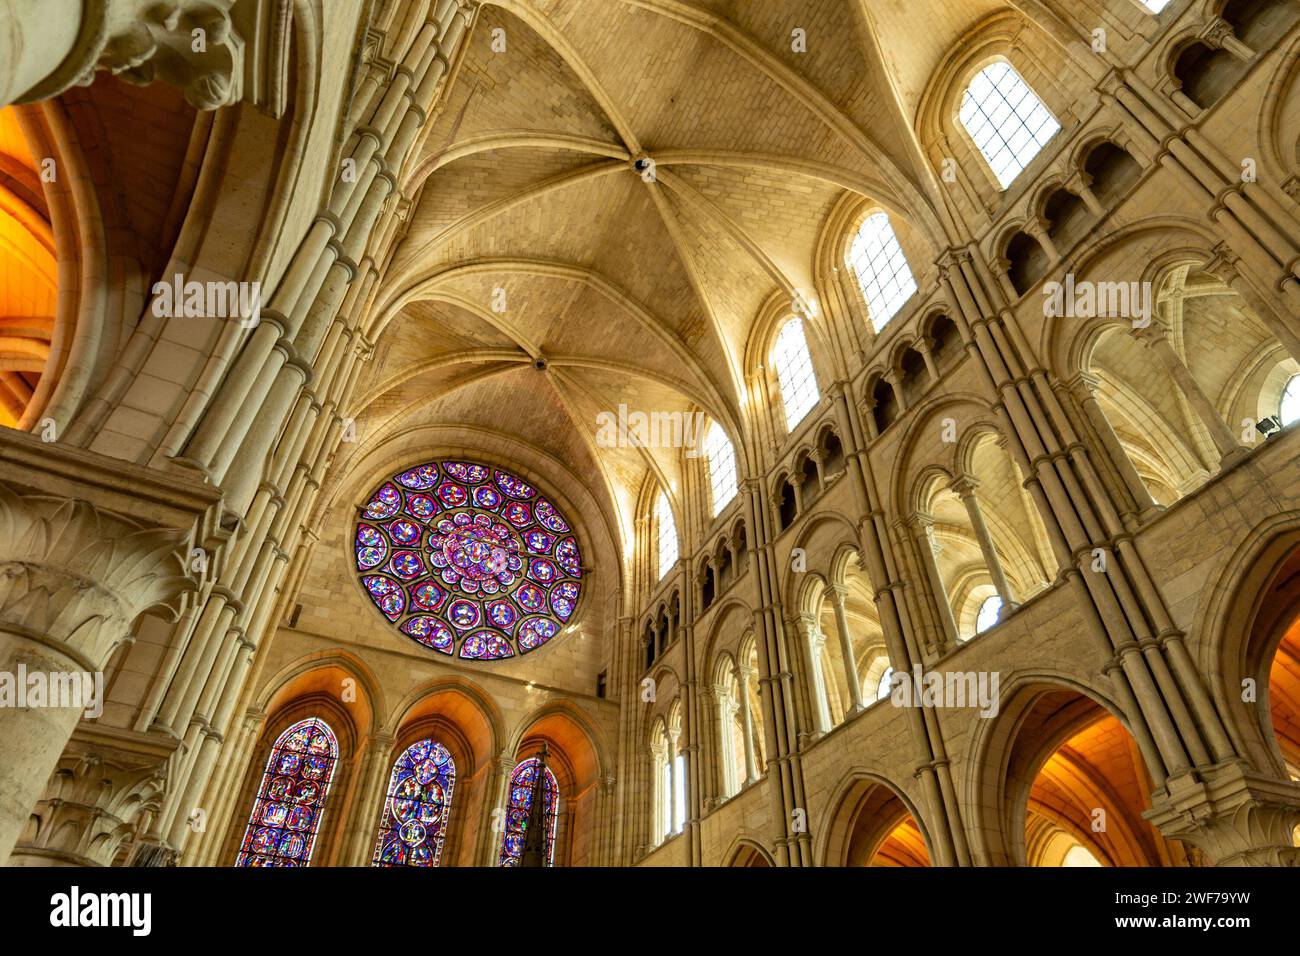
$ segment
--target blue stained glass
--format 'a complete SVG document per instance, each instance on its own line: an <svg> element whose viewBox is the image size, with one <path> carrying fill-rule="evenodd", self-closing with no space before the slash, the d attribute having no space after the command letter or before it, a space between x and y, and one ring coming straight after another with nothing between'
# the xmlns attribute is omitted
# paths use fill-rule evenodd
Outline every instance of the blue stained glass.
<svg viewBox="0 0 1300 956"><path fill-rule="evenodd" d="M299 867L308 865L338 755L338 745L334 733L326 723L315 717L294 723L278 737L271 749L236 862L240 867Z"/></svg>
<svg viewBox="0 0 1300 956"><path fill-rule="evenodd" d="M409 746L398 759L393 768L372 861L372 866L438 866L442 852L455 784L455 763L447 749L433 739L426 739Z"/></svg>
<svg viewBox="0 0 1300 956"><path fill-rule="evenodd" d="M539 765L538 758L528 758L517 765L510 778L508 792L509 799L506 811L506 826L498 861L498 866L518 866L525 842L532 792ZM559 803L559 787L552 771L546 766L542 787L545 804L544 823L546 829L544 842L546 865L554 866L554 849Z"/></svg>
<svg viewBox="0 0 1300 956"><path fill-rule="evenodd" d="M404 635L434 651L473 660L498 660L535 650L557 635L576 611L582 570L580 549L567 521L531 484L506 471L468 461L436 461L417 464L393 476L371 496L356 529L355 556L362 583L378 608ZM519 626L527 615L528 627Z"/></svg>

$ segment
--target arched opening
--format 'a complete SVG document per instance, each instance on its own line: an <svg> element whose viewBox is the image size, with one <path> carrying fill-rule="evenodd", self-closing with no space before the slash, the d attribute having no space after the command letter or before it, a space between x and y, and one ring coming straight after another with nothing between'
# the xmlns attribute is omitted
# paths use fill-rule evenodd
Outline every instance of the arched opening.
<svg viewBox="0 0 1300 956"><path fill-rule="evenodd" d="M521 811L526 822L528 807L515 791L532 782L536 775L536 760L546 745L546 769L554 776L554 809L547 808L554 821L553 845L549 850L553 866L584 866L594 864L597 822L600 814L600 767L596 748L587 731L566 712L556 711L545 715L534 721L525 731L516 754L516 762L499 805L507 808L507 825L512 812ZM523 845L519 839L509 843L510 832L508 826L497 847L497 865L511 865L506 856L518 860L513 851Z"/></svg>
<svg viewBox="0 0 1300 956"><path fill-rule="evenodd" d="M959 331L953 321L946 315L940 314L931 318L926 334L930 343L931 357L939 374L942 375L959 363L964 355L964 350Z"/></svg>
<svg viewBox="0 0 1300 956"><path fill-rule="evenodd" d="M899 381L905 404L910 407L918 403L922 395L930 383L930 377L923 356L913 348L908 347L899 358Z"/></svg>
<svg viewBox="0 0 1300 956"><path fill-rule="evenodd" d="M1005 255L1008 264L1007 274L1017 295L1023 296L1041 279L1046 275L1051 264L1047 252L1039 242L1024 232L1016 232L1007 244Z"/></svg>
<svg viewBox="0 0 1300 956"><path fill-rule="evenodd" d="M1152 501L1166 507L1203 485L1220 470L1224 461L1240 451L1257 423L1280 414L1287 385L1300 367L1247 302L1217 275L1194 263L1183 263L1169 268L1156 286L1149 325L1111 325L1096 337L1085 365L1105 423L1127 455Z"/></svg>
<svg viewBox="0 0 1300 956"><path fill-rule="evenodd" d="M997 803L980 806L991 865L1063 865L1075 844L1103 866L1177 866L1200 865L1199 851L1178 841L1165 839L1142 815L1151 809L1152 784L1135 741L1124 726L1108 709L1079 691L1048 683L1023 688L1003 705L989 737L989 751L983 755L983 794L996 794ZM1072 864L1088 862L1077 850L1070 857Z"/></svg>
<svg viewBox="0 0 1300 956"><path fill-rule="evenodd" d="M845 458L842 443L833 429L827 429L822 433L819 444L819 450L823 469L828 479L837 475L845 469ZM1296 389L1296 397L1297 412L1300 413L1300 384Z"/></svg>
<svg viewBox="0 0 1300 956"><path fill-rule="evenodd" d="M1091 182L1092 192L1103 206L1110 207L1141 177L1142 171L1140 164L1124 149L1111 141L1102 141L1091 148L1084 160L1083 167L1084 172Z"/></svg>
<svg viewBox="0 0 1300 956"><path fill-rule="evenodd" d="M1278 38L1284 36L1300 18L1300 8L1296 3L1285 0L1230 0L1224 5L1220 15L1231 26L1236 37L1247 46L1256 51L1266 49Z"/></svg>
<svg viewBox="0 0 1300 956"><path fill-rule="evenodd" d="M0 426L13 427L33 425L34 415L28 413L50 359L58 306L58 268L54 233L42 183L42 163L32 151L23 130L18 108L0 109L0 263L4 269L0 283Z"/></svg>
<svg viewBox="0 0 1300 956"><path fill-rule="evenodd" d="M447 748L431 737L425 737L404 749L392 767L372 860L372 866L395 867L404 866L427 867L438 866L441 861L456 784L456 762Z"/></svg>
<svg viewBox="0 0 1300 956"><path fill-rule="evenodd" d="M798 501L794 487L787 476L780 484L778 496L778 531L782 531L793 525L798 513Z"/></svg>
<svg viewBox="0 0 1300 956"><path fill-rule="evenodd" d="M1247 64L1240 60L1226 49L1212 47L1199 40L1190 44L1180 52L1173 66L1173 75L1180 85L1181 93L1199 109L1204 110L1212 106L1235 86L1246 70Z"/></svg>
<svg viewBox="0 0 1300 956"><path fill-rule="evenodd" d="M1094 216L1080 197L1064 188L1057 188L1048 196L1043 206L1043 218L1048 222L1048 234L1058 252L1064 254L1085 236L1093 224Z"/></svg>
<svg viewBox="0 0 1300 956"><path fill-rule="evenodd" d="M864 779L854 784L842 799L832 818L826 861L829 866L927 867L932 863L924 835L906 803L889 785Z"/></svg>
<svg viewBox="0 0 1300 956"><path fill-rule="evenodd" d="M1008 188L1061 127L1039 98L1007 61L999 60L985 67L973 77L963 96L958 118L984 157L1002 189Z"/></svg>
<svg viewBox="0 0 1300 956"><path fill-rule="evenodd" d="M737 868L770 868L772 864L768 856L755 846L748 844L742 844L731 857L730 867Z"/></svg>
<svg viewBox="0 0 1300 956"><path fill-rule="evenodd" d="M235 863L239 867L302 867L310 864L339 757L339 744L333 728L323 719L313 716L294 722L276 738L270 750Z"/></svg>
<svg viewBox="0 0 1300 956"><path fill-rule="evenodd" d="M900 411L899 405L891 386L883 377L876 380L871 390L871 412L877 433L881 434L899 417Z"/></svg>

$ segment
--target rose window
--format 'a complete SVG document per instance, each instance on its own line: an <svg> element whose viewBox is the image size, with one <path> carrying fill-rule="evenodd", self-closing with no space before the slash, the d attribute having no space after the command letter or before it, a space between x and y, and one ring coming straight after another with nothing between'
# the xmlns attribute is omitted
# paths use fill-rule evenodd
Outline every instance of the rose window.
<svg viewBox="0 0 1300 956"><path fill-rule="evenodd" d="M408 469L381 485L363 507L355 535L355 560L362 584L381 613L406 636L440 653L478 660L497 660L526 653L551 640L574 615L581 591L581 553L570 525L548 499L512 473L467 461L435 461Z"/></svg>

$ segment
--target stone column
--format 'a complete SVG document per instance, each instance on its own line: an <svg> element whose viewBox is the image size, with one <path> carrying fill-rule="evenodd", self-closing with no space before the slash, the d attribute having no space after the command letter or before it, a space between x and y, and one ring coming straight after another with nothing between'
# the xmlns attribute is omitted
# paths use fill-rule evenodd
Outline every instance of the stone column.
<svg viewBox="0 0 1300 956"><path fill-rule="evenodd" d="M975 491L978 486L978 481L969 475L961 475L950 484L951 489L961 500L966 510L994 585L1003 605L999 620L1005 615L1019 606L1015 599L1010 585L986 524Z"/></svg>
<svg viewBox="0 0 1300 956"><path fill-rule="evenodd" d="M795 623L809 658L810 691L812 696L811 707L814 723L815 737L820 736L830 731L832 727L828 703L825 677L822 666L821 654L826 638L811 615L801 615Z"/></svg>
<svg viewBox="0 0 1300 956"><path fill-rule="evenodd" d="M913 344L916 351L922 356L931 384L938 383L940 375L933 356L934 340L924 336L917 339Z"/></svg>
<svg viewBox="0 0 1300 956"><path fill-rule="evenodd" d="M7 865L13 866L103 866L127 864L161 807L166 781L166 766L179 745L177 739L139 734L86 722L79 728L58 762L45 794L36 805ZM203 825L191 819L191 826Z"/></svg>
<svg viewBox="0 0 1300 956"><path fill-rule="evenodd" d="M754 670L746 665L738 665L736 669L737 678L740 688L738 704L740 712L744 737L746 776L745 785L753 784L758 778L756 752L754 737L752 715L749 698L749 681L754 675Z"/></svg>
<svg viewBox="0 0 1300 956"><path fill-rule="evenodd" d="M740 790L742 783L736 779L734 787L727 784L735 775L736 759L732 722L738 713L739 707L738 701L729 699L725 685L715 685L714 692L717 706L716 711L719 728L719 742L718 751L722 766L723 797L731 797Z"/></svg>
<svg viewBox="0 0 1300 956"><path fill-rule="evenodd" d="M834 586L828 589L834 612L847 684L850 692L851 714L856 714L865 708L861 684L856 672L856 659L849 630L845 605L846 589L841 586Z"/></svg>
<svg viewBox="0 0 1300 956"><path fill-rule="evenodd" d="M1047 223L1042 218L1032 218L1024 224L1023 231L1037 241L1047 255L1049 262L1054 263L1059 260L1060 254L1050 234Z"/></svg>
<svg viewBox="0 0 1300 956"><path fill-rule="evenodd" d="M960 639L952 608L936 560L937 547L932 534L933 519L927 515L918 513L911 516L909 522L919 548L921 560L925 568L943 628L951 645L955 647Z"/></svg>
<svg viewBox="0 0 1300 956"><path fill-rule="evenodd" d="M683 822L679 818L677 795L679 770L677 760L680 731L671 729L667 730L668 738L667 770L669 784L667 798L669 803L667 817L669 828L669 835L675 835L680 832Z"/></svg>
<svg viewBox="0 0 1300 956"><path fill-rule="evenodd" d="M1107 211L1096 195L1092 188L1093 182L1093 177L1082 171L1078 171L1064 183L1065 188L1078 195L1093 214L1098 217L1104 216Z"/></svg>
<svg viewBox="0 0 1300 956"><path fill-rule="evenodd" d="M1101 439L1107 457L1119 472L1125 486L1136 505L1139 517L1144 519L1153 515L1161 509L1151 496L1150 492L1123 446L1096 398L1096 391L1099 385L1097 378L1087 373L1081 373L1067 384L1075 396L1089 421Z"/></svg>
<svg viewBox="0 0 1300 956"><path fill-rule="evenodd" d="M1167 329L1154 320L1151 325L1134 331L1134 335L1153 352L1201 421L1220 455L1221 466L1229 464L1248 452L1239 443L1169 340Z"/></svg>
<svg viewBox="0 0 1300 956"><path fill-rule="evenodd" d="M18 694L38 685L48 687L50 698L62 689L61 702L75 701L75 706L0 706L0 753L4 753L4 773L0 777L0 858L8 857L83 714L93 717L95 704L67 692L94 692L95 674L102 694L103 668L118 644L130 640L132 623L144 611L165 605L177 613L181 595L195 586L183 573L183 532L143 528L127 519L100 512L86 502L19 494L0 484L0 671Z"/></svg>

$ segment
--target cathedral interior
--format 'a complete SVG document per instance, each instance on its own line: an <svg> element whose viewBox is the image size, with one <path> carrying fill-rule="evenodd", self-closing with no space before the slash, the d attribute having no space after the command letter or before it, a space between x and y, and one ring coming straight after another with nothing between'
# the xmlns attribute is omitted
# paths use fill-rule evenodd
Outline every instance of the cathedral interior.
<svg viewBox="0 0 1300 956"><path fill-rule="evenodd" d="M1300 863L1300 2L1273 0L0 0L0 858L13 867L1277 867Z"/></svg>

